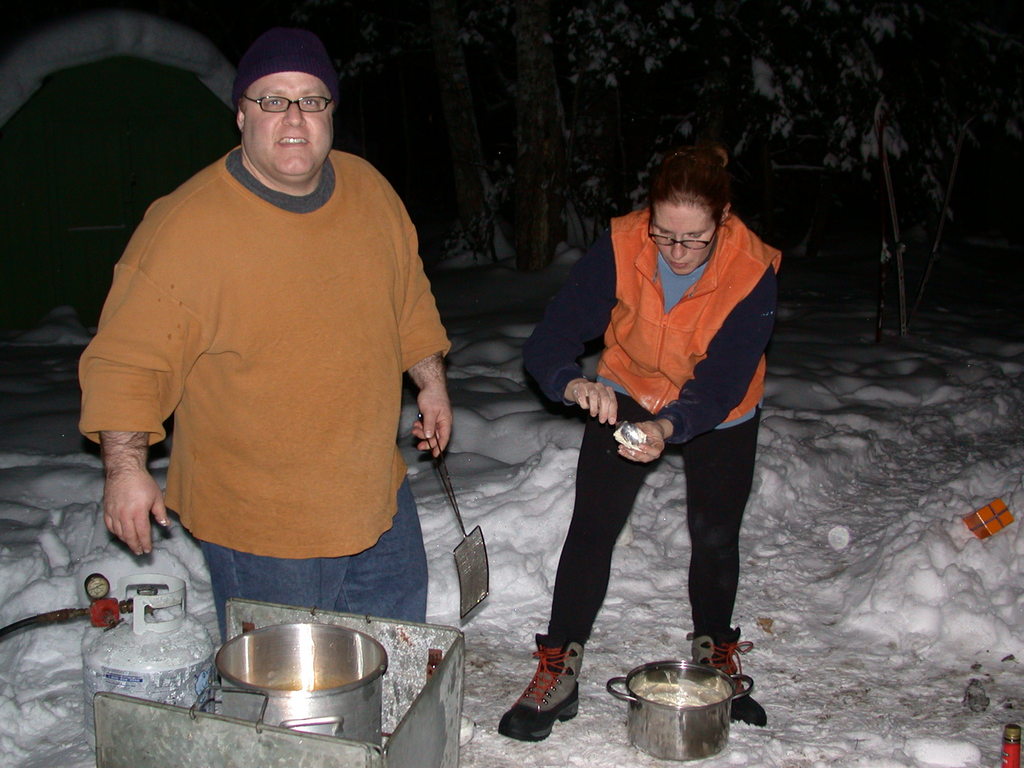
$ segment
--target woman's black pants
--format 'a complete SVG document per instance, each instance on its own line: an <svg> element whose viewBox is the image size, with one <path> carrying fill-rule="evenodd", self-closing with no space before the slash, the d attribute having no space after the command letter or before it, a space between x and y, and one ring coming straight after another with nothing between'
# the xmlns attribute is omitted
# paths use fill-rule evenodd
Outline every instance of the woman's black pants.
<svg viewBox="0 0 1024 768"><path fill-rule="evenodd" d="M686 487L686 512L691 544L688 586L695 635L717 635L729 631L739 578L739 532L752 481L760 412L754 418L735 426L702 434L682 446ZM548 634L551 645L568 641L587 642L607 591L613 549L646 476L656 462L641 464L619 457L612 427L590 419L586 424L578 461L575 504L571 524L561 553L555 584ZM638 422L652 419L652 415L627 396L618 395L618 420Z"/></svg>

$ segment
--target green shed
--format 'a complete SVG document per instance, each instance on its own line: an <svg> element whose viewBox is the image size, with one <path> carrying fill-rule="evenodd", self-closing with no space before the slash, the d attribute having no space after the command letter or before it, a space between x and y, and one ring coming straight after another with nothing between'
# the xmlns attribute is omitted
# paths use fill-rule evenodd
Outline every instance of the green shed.
<svg viewBox="0 0 1024 768"><path fill-rule="evenodd" d="M38 30L7 51L0 63L0 168L0 330L31 329L55 306L72 306L85 326L95 325L112 276L112 268L151 201L167 193L239 142L229 95L235 70L210 41L195 31L156 16L133 11L110 10L87 13Z"/></svg>

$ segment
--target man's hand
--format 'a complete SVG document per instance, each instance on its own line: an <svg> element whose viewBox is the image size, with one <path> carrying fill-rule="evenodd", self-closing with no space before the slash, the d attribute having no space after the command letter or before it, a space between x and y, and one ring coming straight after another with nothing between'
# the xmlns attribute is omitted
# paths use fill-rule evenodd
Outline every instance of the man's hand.
<svg viewBox="0 0 1024 768"><path fill-rule="evenodd" d="M138 556L152 551L150 515L162 526L167 527L169 522L161 490L146 468L146 459L148 451L148 433L101 432L101 444L105 473L103 504L104 521L109 531L120 539Z"/></svg>
<svg viewBox="0 0 1024 768"><path fill-rule="evenodd" d="M593 417L597 418L600 423L615 424L617 420L617 401L615 391L609 386L583 378L572 379L567 385L564 394L565 400L575 403Z"/></svg>
<svg viewBox="0 0 1024 768"><path fill-rule="evenodd" d="M671 436L673 429L672 423L666 419L657 419L657 420L633 423L647 436L645 442L637 447L633 448L620 444L618 448L618 453L625 458L641 463L648 463L660 457L664 450L667 438Z"/></svg>
<svg viewBox="0 0 1024 768"><path fill-rule="evenodd" d="M412 366L409 370L410 377L419 388L417 403L419 410L419 418L413 423L412 434L420 440L417 444L417 448L424 451L429 450L435 457L440 455L448 445L451 434L453 418L446 383L444 363L441 354L435 354Z"/></svg>

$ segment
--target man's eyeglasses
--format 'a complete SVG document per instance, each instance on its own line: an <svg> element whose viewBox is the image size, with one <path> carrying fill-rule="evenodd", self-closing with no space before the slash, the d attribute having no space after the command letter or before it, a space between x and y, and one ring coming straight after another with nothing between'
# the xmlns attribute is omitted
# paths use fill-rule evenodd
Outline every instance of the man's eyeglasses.
<svg viewBox="0 0 1024 768"><path fill-rule="evenodd" d="M286 112L292 104L297 104L300 111L305 112L322 112L333 99L319 96L309 96L293 100L280 96L270 95L253 99L243 94L243 98L259 105L262 111L276 113Z"/></svg>
<svg viewBox="0 0 1024 768"><path fill-rule="evenodd" d="M677 244L681 244L684 248L692 250L699 250L707 247L713 240L685 239L678 240L666 235L648 231L648 236L657 245L670 248Z"/></svg>

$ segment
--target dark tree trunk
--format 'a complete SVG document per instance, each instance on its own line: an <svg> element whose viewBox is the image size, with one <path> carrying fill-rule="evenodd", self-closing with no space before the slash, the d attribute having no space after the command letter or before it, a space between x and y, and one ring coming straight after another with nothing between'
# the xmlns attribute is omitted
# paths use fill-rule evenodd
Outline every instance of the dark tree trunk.
<svg viewBox="0 0 1024 768"><path fill-rule="evenodd" d="M833 192L833 178L831 172L826 169L820 175L818 183L813 215L808 234L805 255L809 257L817 257L821 249L828 228Z"/></svg>
<svg viewBox="0 0 1024 768"><path fill-rule="evenodd" d="M492 244L487 224L492 218L488 209L486 189L488 185L481 141L475 114L467 67L463 49L458 39L459 22L457 0L430 0L430 15L434 56L453 166L459 221L464 231L471 236L471 240L486 239L486 242L473 242L474 246L491 249Z"/></svg>
<svg viewBox="0 0 1024 768"><path fill-rule="evenodd" d="M760 148L762 178L761 212L761 225L764 237L774 242L778 239L779 233L775 231L775 179L770 147L766 137L761 143Z"/></svg>
<svg viewBox="0 0 1024 768"><path fill-rule="evenodd" d="M607 224L607 218L628 205L628 199L617 87L608 86L604 81L586 72L578 72L577 76L570 115L570 126L567 150L567 169L566 210L570 241L574 235L582 238L576 245L588 245Z"/></svg>
<svg viewBox="0 0 1024 768"><path fill-rule="evenodd" d="M517 268L523 272L543 269L552 260L556 245L564 238L565 226L562 216L564 205L565 153L563 130L564 119L559 99L553 54L548 33L550 26L550 0L516 0L517 89L516 100L517 124L517 150L515 204L515 236Z"/></svg>

